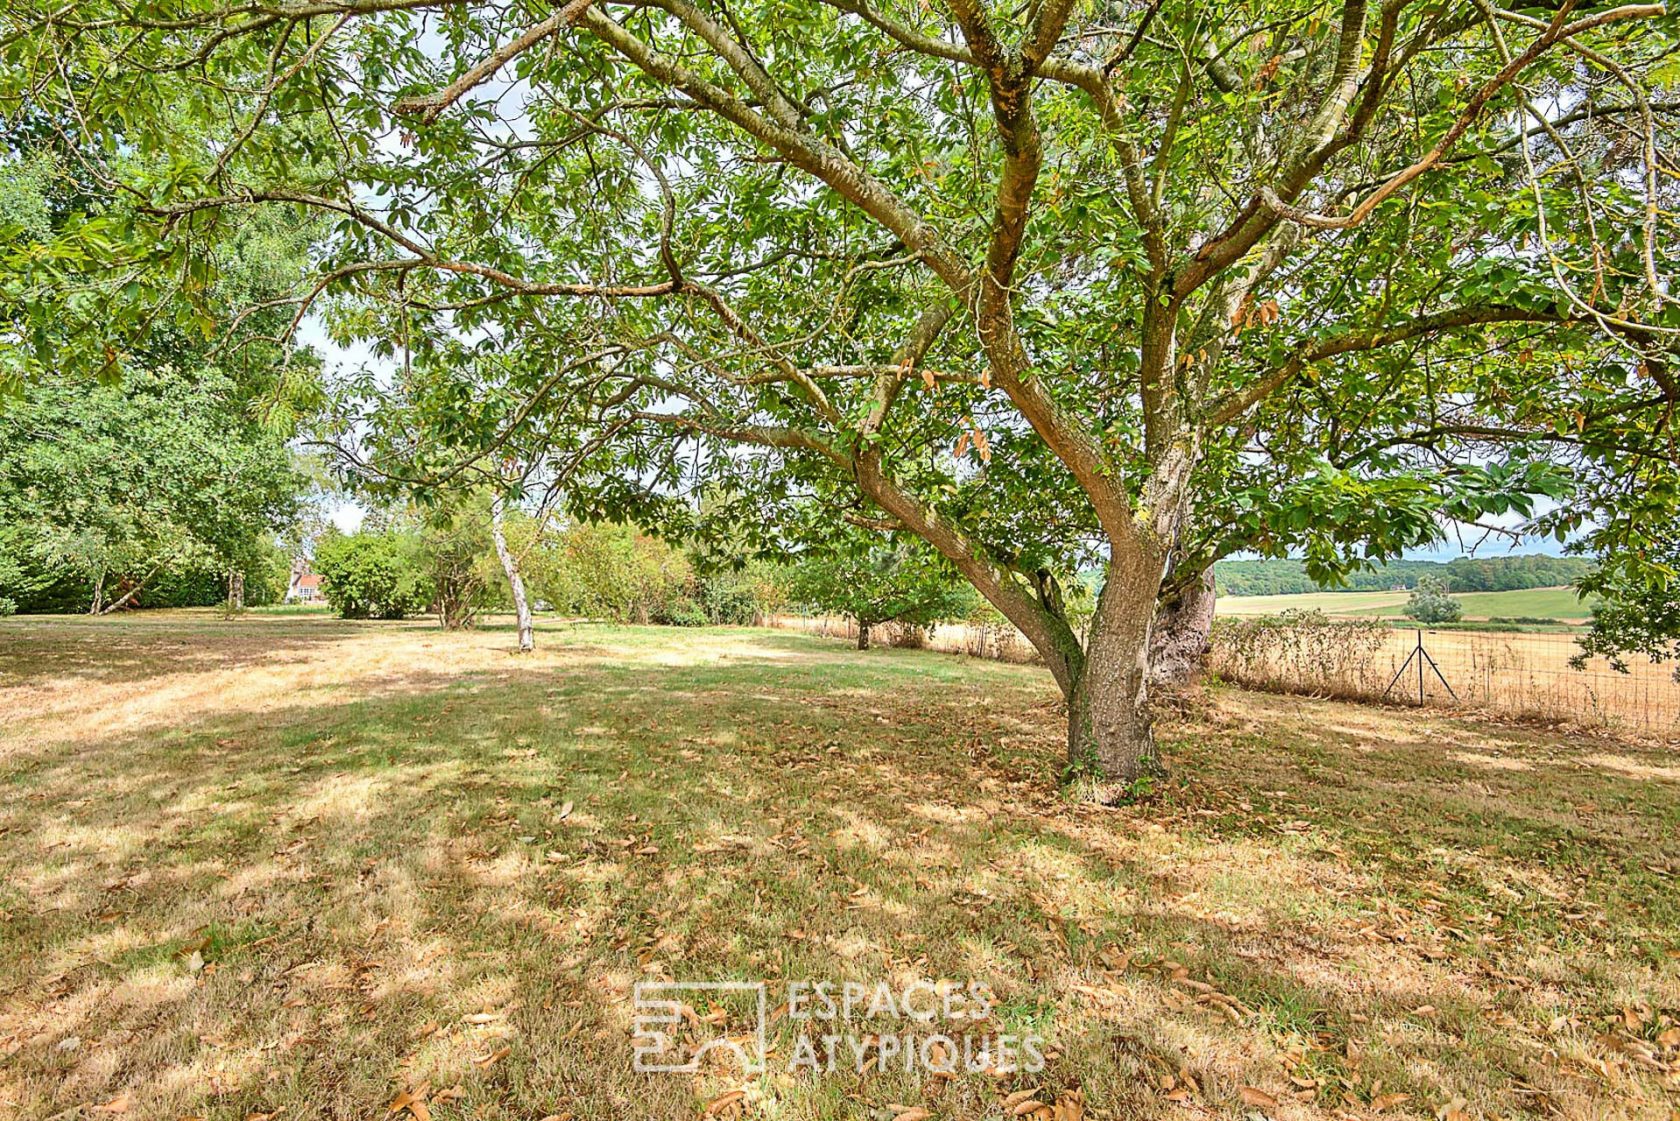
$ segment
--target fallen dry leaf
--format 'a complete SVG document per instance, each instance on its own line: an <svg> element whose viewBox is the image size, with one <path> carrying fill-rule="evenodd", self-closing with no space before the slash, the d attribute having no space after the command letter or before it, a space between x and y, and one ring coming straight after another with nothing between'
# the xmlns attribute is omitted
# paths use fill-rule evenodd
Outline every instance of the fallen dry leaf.
<svg viewBox="0 0 1680 1121"><path fill-rule="evenodd" d="M431 1116L425 1098L424 1092L417 1094L404 1089L387 1106L388 1113L396 1113L406 1110L415 1121L431 1121Z"/></svg>
<svg viewBox="0 0 1680 1121"><path fill-rule="evenodd" d="M1267 1092L1254 1087L1245 1086L1241 1090L1240 1094L1242 1102L1249 1106L1269 1110L1277 1109L1279 1102L1275 1097Z"/></svg>
<svg viewBox="0 0 1680 1121"><path fill-rule="evenodd" d="M746 1093L741 1090L731 1090L715 1098L704 1107L704 1115L711 1116L718 1114L732 1105L744 1099Z"/></svg>
<svg viewBox="0 0 1680 1121"><path fill-rule="evenodd" d="M1390 1093L1373 1098L1370 1105L1373 1112L1380 1112L1409 1100L1412 1095L1405 1093Z"/></svg>
<svg viewBox="0 0 1680 1121"><path fill-rule="evenodd" d="M127 1092L123 1092L102 1105L96 1105L92 1107L92 1112L110 1114L114 1115L127 1113L131 1107L132 1103L131 1094Z"/></svg>

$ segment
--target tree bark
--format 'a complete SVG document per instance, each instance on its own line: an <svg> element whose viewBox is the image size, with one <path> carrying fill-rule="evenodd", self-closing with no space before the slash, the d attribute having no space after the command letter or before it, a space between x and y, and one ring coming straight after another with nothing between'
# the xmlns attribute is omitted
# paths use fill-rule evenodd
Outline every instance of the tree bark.
<svg viewBox="0 0 1680 1121"><path fill-rule="evenodd" d="M503 527L504 503L498 494L492 501L491 514L492 537L498 557L510 584L517 618L519 651L527 654L534 649L534 631L532 617L524 583L516 559L508 548Z"/></svg>
<svg viewBox="0 0 1680 1121"><path fill-rule="evenodd" d="M1111 562L1089 629L1084 660L1068 700L1068 740L1070 765L1075 776L1084 775L1112 785L1102 796L1108 801L1135 783L1165 774L1154 738L1148 695L1150 638L1164 564L1154 556L1146 554Z"/></svg>
<svg viewBox="0 0 1680 1121"><path fill-rule="evenodd" d="M1215 611L1215 588L1213 574L1211 568L1173 588L1165 589L1161 596L1150 644L1150 682L1159 686L1180 685L1192 679L1201 668L1210 646L1210 637Z"/></svg>
<svg viewBox="0 0 1680 1121"><path fill-rule="evenodd" d="M870 624L860 620L858 623L857 646L858 651L870 649Z"/></svg>
<svg viewBox="0 0 1680 1121"><path fill-rule="evenodd" d="M229 611L234 612L242 611L244 607L244 574L236 569L229 569L227 581L227 606Z"/></svg>

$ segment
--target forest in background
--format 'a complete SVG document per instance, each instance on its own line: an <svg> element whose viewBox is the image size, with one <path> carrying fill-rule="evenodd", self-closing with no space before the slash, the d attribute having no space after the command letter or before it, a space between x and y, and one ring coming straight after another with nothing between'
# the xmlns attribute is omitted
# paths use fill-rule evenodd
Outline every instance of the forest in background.
<svg viewBox="0 0 1680 1121"><path fill-rule="evenodd" d="M1349 573L1344 584L1334 587L1315 582L1307 573L1303 560L1289 559L1227 560L1214 565L1215 584L1219 595L1242 596L1299 594L1320 591L1377 591L1416 587L1421 576L1440 579L1450 593L1509 591L1574 585L1593 571L1596 564L1584 558L1539 555L1458 559L1446 562L1424 561L1396 561Z"/></svg>

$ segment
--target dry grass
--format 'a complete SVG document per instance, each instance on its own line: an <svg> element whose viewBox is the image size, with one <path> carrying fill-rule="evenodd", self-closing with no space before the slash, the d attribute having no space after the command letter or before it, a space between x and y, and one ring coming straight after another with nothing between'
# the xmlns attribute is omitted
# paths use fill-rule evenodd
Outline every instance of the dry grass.
<svg viewBox="0 0 1680 1121"><path fill-rule="evenodd" d="M1488 633L1427 629L1422 640L1440 673L1426 670L1422 681L1423 702L1429 705L1478 710L1489 714L1548 721L1573 727L1603 729L1680 744L1680 684L1671 665L1631 658L1626 672L1615 671L1604 658L1593 658L1578 670L1569 660L1581 651L1573 635L1558 633ZM1387 631L1375 656L1335 666L1294 657L1243 658L1221 644L1216 634L1211 666L1224 677L1251 687L1418 704L1420 691L1416 660L1410 662L1419 638L1413 629Z"/></svg>
<svg viewBox="0 0 1680 1121"><path fill-rule="evenodd" d="M434 1118L690 1118L731 1087L748 1091L730 1110L758 1118L879 1118L888 1104L925 1104L937 1118L1002 1117L1004 1093L1036 1085L1046 1100L1082 1088L1092 1117L1479 1117L1672 1118L1680 1101L1680 767L1671 753L1354 706L1218 691L1166 729L1178 775L1153 805L1116 811L1067 803L1050 778L1060 738L1057 702L1041 670L910 651L853 652L834 642L767 632L547 629L534 658L511 658L506 630L451 637L422 626L151 615L117 620L12 620L0 629L0 1118L381 1118L399 1090L422 1091ZM964 978L990 983L1006 1027L1039 1031L1054 1045L1047 1071L1031 1080L964 1074L947 1083L899 1074L649 1076L631 1072L629 988L644 978Z"/></svg>

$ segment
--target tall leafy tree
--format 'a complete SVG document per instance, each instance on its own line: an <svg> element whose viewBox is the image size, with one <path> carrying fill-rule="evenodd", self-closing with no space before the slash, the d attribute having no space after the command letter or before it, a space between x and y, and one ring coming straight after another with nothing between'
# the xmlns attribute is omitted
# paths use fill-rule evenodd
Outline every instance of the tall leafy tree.
<svg viewBox="0 0 1680 1121"><path fill-rule="evenodd" d="M872 628L888 621L923 627L969 614L976 604L974 594L941 557L913 540L886 542L854 535L830 539L822 550L802 558L790 569L788 591L793 600L820 611L837 613L854 621L858 627L857 646L861 651L870 647Z"/></svg>
<svg viewBox="0 0 1680 1121"><path fill-rule="evenodd" d="M1302 552L1317 575L1439 536L1441 523L1525 515L1618 455L1661 464L1680 308L1671 292L1674 21L1656 4L1509 10L1478 1L1256 0L1240 4L861 0L573 0L563 3L327 0L300 6L181 0L154 6L26 0L7 9L1 101L91 131L85 174L134 200L135 223L112 238L161 238L161 262L204 284L231 215L266 206L326 216L318 273L289 297L300 311L324 299L337 333L387 345L408 379L458 356L521 356L497 389L531 403L519 424L539 433L558 377L616 459L578 487L578 501L624 506L695 487L754 503L764 522L815 498L858 521L925 539L1032 641L1069 700L1069 753L1120 780L1158 766L1147 701L1157 604L1203 586L1210 561L1237 549ZM1101 567L1104 585L1084 636L1069 623L1059 584L1087 564ZM429 404L434 427L474 416L471 384ZM124 312L109 332L142 330L144 315Z"/></svg>
<svg viewBox="0 0 1680 1121"><path fill-rule="evenodd" d="M283 440L274 431L238 417L238 389L224 377L166 372L133 374L120 386L94 386L60 379L34 384L0 410L0 569L10 568L12 586L0 590L27 608L57 606L67 599L98 614L139 602L161 577L198 572L242 574L268 566L275 536L295 515L301 482Z"/></svg>

